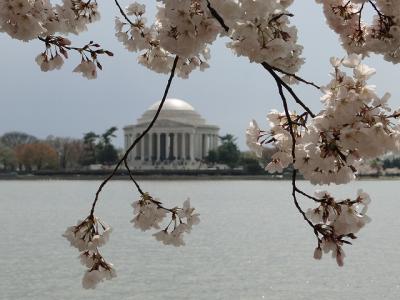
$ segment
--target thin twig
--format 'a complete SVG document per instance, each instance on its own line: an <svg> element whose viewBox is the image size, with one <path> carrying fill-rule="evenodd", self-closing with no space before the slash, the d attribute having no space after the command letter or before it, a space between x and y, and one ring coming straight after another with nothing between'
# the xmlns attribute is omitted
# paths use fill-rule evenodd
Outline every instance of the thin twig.
<svg viewBox="0 0 400 300"><path fill-rule="evenodd" d="M229 28L226 24L224 20L220 14L212 7L209 1L210 0L207 0L207 6L210 11L212 15L220 24L226 32L229 32Z"/></svg>
<svg viewBox="0 0 400 300"><path fill-rule="evenodd" d="M377 7L375 3L372 1L370 0L368 1L373 8L378 14L381 19L383 16L384 16Z"/></svg>
<svg viewBox="0 0 400 300"><path fill-rule="evenodd" d="M124 159L124 164L128 172L128 174L131 180L135 185L139 193L140 193L143 197L145 193L143 191L140 186L137 182L133 177L133 175L131 171L127 162L127 159Z"/></svg>
<svg viewBox="0 0 400 300"><path fill-rule="evenodd" d="M320 202L319 203L323 202L323 200L319 199L308 194L301 190L296 186L296 192L297 192L302 195L316 202Z"/></svg>
<svg viewBox="0 0 400 300"><path fill-rule="evenodd" d="M294 78L299 81L309 85L313 86L318 89L320 89L322 88L313 82L309 81L308 81L295 74L290 73L285 71L281 69L276 67L272 67L273 70L283 74Z"/></svg>
<svg viewBox="0 0 400 300"><path fill-rule="evenodd" d="M292 157L292 163L294 166L296 159L295 151L296 143L296 138L295 133L293 127L293 122L292 122L285 94L284 94L282 85L280 81L276 80L277 88L278 86L278 91L280 95L284 109L286 117L288 121L289 131L292 141L291 153ZM314 224L308 219L305 213L301 207L297 199L296 192L297 188L296 185L297 171L293 166L292 177L292 195L294 203L297 209L301 214L306 222L313 228L314 232L318 239L318 234Z"/></svg>
<svg viewBox="0 0 400 300"><path fill-rule="evenodd" d="M288 91L293 98L311 117L315 117L315 115L299 98L295 93L290 86L289 86L277 75L275 71L281 72L277 68L275 69L264 61L261 65L270 73L275 80L283 105L286 117L288 121L289 131L291 136L292 142L292 150L291 148L292 160L293 166L296 160L295 152L296 142L296 138L288 106L286 97L283 90L283 87ZM293 167L292 178L292 195L294 203L297 209L301 214L306 222L313 228L314 233L320 243L320 240L317 227L308 219L305 213L302 209L297 199L296 192L299 190L296 185L297 170ZM227 27L223 19L213 7L212 9L210 2L207 0L207 6L211 13L224 29L227 33L229 31L229 27ZM310 84L318 88L319 87L304 80L299 80L305 83ZM289 75L284 73L282 74Z"/></svg>
<svg viewBox="0 0 400 300"><path fill-rule="evenodd" d="M121 14L130 25L134 25L134 24L128 17L122 8L119 2L117 1L119 0L114 0Z"/></svg>
<svg viewBox="0 0 400 300"><path fill-rule="evenodd" d="M277 75L272 66L265 62L264 61L261 65L272 75L276 82L277 81L278 82L288 91L295 101L297 103L312 117L313 117L314 119L315 115L308 106L304 104L290 86L286 83Z"/></svg>
<svg viewBox="0 0 400 300"><path fill-rule="evenodd" d="M172 81L174 77L177 64L179 58L177 55L174 60L173 64L167 84L164 93L163 97L154 116L152 120L144 131L135 140L132 144L126 151L122 158L120 159L110 175L101 183L95 195L95 198L91 209L90 216L93 216L95 207L98 200L100 194L103 188L107 183L114 176L121 165L127 158L129 154L138 143L149 131L153 126L157 119L161 111L164 104L170 88ZM129 169L128 170L131 177L132 175Z"/></svg>
<svg viewBox="0 0 400 300"><path fill-rule="evenodd" d="M267 63L263 61L262 66L270 72L273 76L275 80L279 80L280 84L290 93L293 98L304 110L308 112L310 116L314 118L315 114L306 106L294 92L292 88L281 79L275 72L275 70L284 74L282 70L279 70L277 67L274 71L274 68ZM224 29L227 33L229 30L229 28L222 17L211 5L209 1L210 0L207 0L207 6L209 9L211 14L220 24ZM307 81L303 79L302 78L301 82L309 84L318 88L320 88L318 86ZM299 80L301 78L293 74L289 74L292 76Z"/></svg>

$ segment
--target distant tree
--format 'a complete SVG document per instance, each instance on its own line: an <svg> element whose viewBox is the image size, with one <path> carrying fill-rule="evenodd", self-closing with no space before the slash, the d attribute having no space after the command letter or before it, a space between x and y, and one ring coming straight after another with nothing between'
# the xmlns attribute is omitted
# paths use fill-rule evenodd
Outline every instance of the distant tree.
<svg viewBox="0 0 400 300"><path fill-rule="evenodd" d="M81 154L80 161L81 165L87 166L96 163L96 141L99 137L97 134L91 131L91 132L86 133L84 134L83 143L83 150Z"/></svg>
<svg viewBox="0 0 400 300"><path fill-rule="evenodd" d="M95 148L96 150L96 159L97 163L100 163L105 165L109 165L113 164L118 161L118 152L116 148L111 143L111 139L116 136L115 133L117 131L117 127L114 126L105 131L100 137L100 139L97 144Z"/></svg>
<svg viewBox="0 0 400 300"><path fill-rule="evenodd" d="M210 150L207 157L207 162L212 163L217 163L218 161L218 149L214 150Z"/></svg>
<svg viewBox="0 0 400 300"><path fill-rule="evenodd" d="M229 134L222 136L220 138L222 144L217 148L218 156L218 162L221 163L228 165L231 168L238 166L240 157L240 151L236 143L236 139L233 135Z"/></svg>
<svg viewBox="0 0 400 300"><path fill-rule="evenodd" d="M384 169L391 168L400 168L400 158L398 157L391 159L385 159L383 162L383 167Z"/></svg>
<svg viewBox="0 0 400 300"><path fill-rule="evenodd" d="M103 145L100 151L98 151L97 156L97 161L100 163L105 165L109 165L114 164L117 160L118 162L118 152L115 147L111 144L106 144L108 145Z"/></svg>
<svg viewBox="0 0 400 300"><path fill-rule="evenodd" d="M15 153L15 151L9 147L8 146L0 145L0 169L6 170L7 171L11 171L16 169L17 163Z"/></svg>
<svg viewBox="0 0 400 300"><path fill-rule="evenodd" d="M15 151L17 161L19 165L24 167L24 169L29 171L33 170L52 169L57 168L58 164L58 154L56 150L48 144L44 143L34 143L32 144L25 144L17 146Z"/></svg>
<svg viewBox="0 0 400 300"><path fill-rule="evenodd" d="M118 128L114 126L106 130L106 132L101 135L102 141L105 145L111 144L111 138L112 138L116 137L115 133L118 129Z"/></svg>
<svg viewBox="0 0 400 300"><path fill-rule="evenodd" d="M376 170L377 174L381 174L383 167L384 163L378 158L375 159L370 162L370 167L375 170Z"/></svg>
<svg viewBox="0 0 400 300"><path fill-rule="evenodd" d="M25 144L29 144L37 142L38 140L36 137L23 132L8 132L3 135L0 139L1 144L10 148L13 149L18 146L21 145Z"/></svg>
<svg viewBox="0 0 400 300"><path fill-rule="evenodd" d="M83 140L69 138L49 136L45 142L50 145L58 152L59 160L59 167L62 169L76 169L81 166L80 161L81 156L83 151Z"/></svg>

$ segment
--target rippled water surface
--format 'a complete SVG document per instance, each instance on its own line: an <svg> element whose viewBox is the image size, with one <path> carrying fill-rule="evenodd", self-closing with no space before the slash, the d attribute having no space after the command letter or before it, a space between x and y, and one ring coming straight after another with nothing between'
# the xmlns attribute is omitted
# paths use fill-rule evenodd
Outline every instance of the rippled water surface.
<svg viewBox="0 0 400 300"><path fill-rule="evenodd" d="M398 181L359 181L347 187L331 187L335 195L354 196L358 187L367 190L373 199L368 213L374 221L363 229L353 246L346 246L345 266L339 269L332 258L326 257L321 261L313 261L312 256L315 245L313 234L296 211L290 197L290 183L283 181L143 181L143 188L172 206L183 202L189 195L193 204L201 215L201 222L187 237L185 247L173 248L161 245L148 232L144 233L132 228L129 222L132 217L131 204L138 196L130 182L116 181L107 186L98 206L97 214L114 228L110 242L103 249L104 256L115 265L118 275L116 279L102 283L93 292L81 289L81 279L84 269L79 263L77 250L70 247L61 235L66 228L88 214L91 200L98 183L94 181L1 181L0 186L0 223L2 227L0 235L0 299L31 299L44 300L67 299L293 299L393 299L400 300L400 238L399 234L400 186ZM312 205L308 200L302 200L304 207ZM311 191L311 187L303 183L305 190Z"/></svg>

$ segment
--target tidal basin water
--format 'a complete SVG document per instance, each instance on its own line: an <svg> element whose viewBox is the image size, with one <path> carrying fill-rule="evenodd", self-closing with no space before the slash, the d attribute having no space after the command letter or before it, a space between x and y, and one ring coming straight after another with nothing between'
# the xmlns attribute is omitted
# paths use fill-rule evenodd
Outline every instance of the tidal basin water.
<svg viewBox="0 0 400 300"><path fill-rule="evenodd" d="M137 199L137 192L129 181L113 181L106 187L100 200L96 214L114 228L110 242L102 249L105 257L116 266L118 278L100 283L96 290L85 290L80 286L84 268L78 260L78 253L61 235L66 228L87 215L98 181L0 181L0 218L1 222L0 245L0 299L58 300L63 299L231 299L372 299L400 299L400 198L400 186L398 181L388 181L358 181L346 187L332 187L328 189L335 195L354 197L358 188L362 188L370 193L372 200L368 213L373 221L359 232L353 246L345 246L346 257L344 268L339 268L330 256L323 257L322 261L315 261L312 257L316 244L313 234L297 212L290 197L290 183L286 181L142 181L143 188L169 205L180 204L188 197L201 215L201 223L185 238L187 246L179 248L163 246L148 233L132 228L132 202ZM309 200L301 200L304 207L313 205ZM301 182L305 190L312 191L311 186Z"/></svg>

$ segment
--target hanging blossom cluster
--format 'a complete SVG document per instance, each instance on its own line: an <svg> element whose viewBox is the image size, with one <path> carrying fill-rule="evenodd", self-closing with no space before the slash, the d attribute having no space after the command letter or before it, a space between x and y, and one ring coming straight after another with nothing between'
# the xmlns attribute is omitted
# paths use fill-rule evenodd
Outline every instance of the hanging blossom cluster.
<svg viewBox="0 0 400 300"><path fill-rule="evenodd" d="M39 36L48 36L57 33L69 34L68 33L78 34L83 31L87 30L87 25L100 19L100 15L97 8L97 2L93 0L86 1L76 0L63 0L61 5L54 5L48 0L0 0L0 31L5 32L13 38L25 41L29 41L35 39Z"/></svg>
<svg viewBox="0 0 400 300"><path fill-rule="evenodd" d="M145 231L152 229L161 229L161 225L168 213L171 214L171 219L167 226L161 230L153 234L157 241L161 242L165 245L172 245L177 247L185 245L183 238L183 233L190 233L193 225L196 225L200 223L199 214L193 212L195 209L190 206L190 200L188 199L183 203L183 207L181 208L176 207L171 209L164 208L161 203L157 199L153 199L149 194L145 193L140 197L142 198L132 204L134 211L134 217L131 222L133 223L135 228Z"/></svg>
<svg viewBox="0 0 400 300"><path fill-rule="evenodd" d="M321 3L328 23L333 30L340 35L343 47L350 53L357 53L365 56L371 53L382 54L386 60L395 63L400 63L400 2L396 0L354 0L350 1L346 0L316 0L316 2ZM374 12L373 22L369 24L363 21L362 14L368 5Z"/></svg>
<svg viewBox="0 0 400 300"><path fill-rule="evenodd" d="M400 110L392 112L387 102L390 96L387 92L383 97L378 97L373 86L367 84L368 79L375 74L375 70L362 63L360 55L353 54L343 59L330 58L334 70L331 82L320 89L324 94L321 98L324 108L319 114L310 118L309 114L283 113L274 110L267 115L271 129L266 131L261 130L253 119L247 131L247 145L258 157L262 157L265 146L272 145L276 150L265 169L270 172L281 172L290 165L313 184L345 184L354 179L357 167L363 160L378 157L389 151L400 151L400 127L397 120L400 116ZM293 193L298 193L320 204L317 208L310 209L305 213L299 208L317 236L318 244L314 257L320 259L323 252L327 253L331 251L339 266L343 266L344 252L341 245L350 243L346 238L354 239L355 235L370 219L365 214L371 197L359 190L357 197L354 201L349 200L337 201L326 192L319 192L313 197L300 190L295 184L296 172L294 170ZM343 68L351 69L352 75L347 74ZM295 203L298 199L294 195Z"/></svg>
<svg viewBox="0 0 400 300"><path fill-rule="evenodd" d="M184 202L182 207L165 208L160 201L154 199L147 193L143 193L140 199L132 204L134 211L134 217L131 221L135 228L145 231L152 229L161 229L161 225L169 213L171 216L170 222L161 230L153 234L156 240L161 242L165 245L171 245L177 247L186 245L183 239L184 233L190 233L193 226L200 223L199 214L194 213L194 208L190 206L189 198ZM98 218L90 214L84 221L78 221L76 226L68 227L63 235L70 243L71 246L77 248L80 252L80 261L87 269L82 280L82 286L86 289L94 289L98 283L116 277L116 272L112 264L107 262L99 252L99 248L107 243L112 229Z"/></svg>
<svg viewBox="0 0 400 300"><path fill-rule="evenodd" d="M302 52L302 46L297 44L297 28L289 25L289 17L293 16L285 10L293 2L273 0L266 1L242 0L238 1L230 0L220 1L192 0L188 1L176 0L165 0L160 3L154 24L146 26L145 6L136 2L128 6L126 10L127 16L132 16L133 20L126 18L122 20L117 18L115 22L116 35L129 51L140 52L139 62L149 68L157 72L166 73L170 71L174 55L178 55L181 59L177 69L178 75L185 78L196 68L203 70L209 66L207 62L210 57L209 45L220 35L228 35L232 41L226 44L239 56L246 56L253 62L259 63L264 62L290 73L296 73L304 61L300 56ZM227 20L225 31L215 19L211 12L210 7Z"/></svg>
<svg viewBox="0 0 400 300"><path fill-rule="evenodd" d="M305 178L314 184L342 184L347 183L354 179L357 168L362 159L369 159L377 157L391 151L400 151L400 128L397 120L400 116L400 111L391 111L387 103L390 95L386 93L383 97L377 97L373 86L367 84L367 80L374 74L375 70L362 63L360 56L355 54L343 59L332 58L331 62L334 68L333 78L329 84L322 88L323 93L322 100L324 108L316 117L308 120L306 114L301 115L291 114L291 120L294 125L296 140L295 154L296 158L294 166ZM288 128L288 121L286 115L273 110L268 116L271 130L261 132L254 120L247 132L247 144L261 157L263 146L269 144L273 145L277 151L273 154L271 162L266 166L266 170L273 172L280 172L292 163L292 141ZM349 75L343 71L342 66L350 69L353 74Z"/></svg>
<svg viewBox="0 0 400 300"><path fill-rule="evenodd" d="M133 18L133 22L128 17L123 21L117 17L115 23L116 35L129 51L140 52L139 62L150 69L160 73L168 73L171 69L175 54L180 57L176 70L179 77L187 78L190 72L198 68L202 71L209 66L207 61L210 57L208 45L214 41L220 31L220 27L210 14L205 1L200 0L184 1L177 0L173 1L162 1L158 7L155 23L150 26L146 26L145 10L145 6L135 2L127 7L127 15Z"/></svg>
<svg viewBox="0 0 400 300"><path fill-rule="evenodd" d="M324 253L331 253L341 267L345 256L342 246L349 243L370 219L366 214L370 198L365 192L359 190L356 199L337 200L326 191L318 192L312 197L295 185L298 172L313 184L344 184L354 179L359 164L365 159L375 158L387 152L400 150L400 128L397 120L400 116L400 110L392 111L388 105L389 94L379 97L367 82L376 71L362 63L361 58L372 53L381 54L387 60L397 64L400 60L400 1L390 0L315 0L323 6L328 25L340 35L343 46L350 55L345 59L331 58L333 69L331 82L321 88L323 108L317 116L305 105L286 82L301 82L318 88L320 87L296 75L303 63L302 46L298 44L297 28L289 23L292 16L288 9L294 0L158 0L157 13L153 24L147 25L144 5L134 2L125 9L115 0L122 17L115 20L116 37L128 50L139 53L139 63L158 73L171 73L159 109L148 126L129 148L97 190L90 214L86 219L67 229L63 236L80 252L80 260L87 269L82 280L83 288L95 288L98 283L116 276L113 266L104 259L99 250L109 239L111 228L94 215L94 209L104 186L112 179L123 163L142 197L132 205L134 209L133 226L144 231L155 230L154 238L164 244L178 247L184 245L183 236L199 223L199 216L186 200L181 207L165 208L160 201L143 192L133 177L126 159L130 152L152 127L157 118L175 75L185 78L195 69L203 70L209 67L210 45L220 36L229 38L227 45L236 55L246 57L252 62L259 63L275 80L284 109L284 113L274 110L268 114L270 129L262 131L254 120L247 131L247 144L260 158L268 144L276 150L265 170L271 172L280 172L292 165L292 195L296 208L313 230L318 243L313 256L319 260ZM103 69L97 57L114 54L92 41L81 47L73 47L70 40L57 34L78 34L87 29L88 24L98 20L100 16L96 0L63 0L54 5L48 0L0 0L0 31L22 41L37 39L44 43L46 49L35 58L42 71L60 70L72 50L80 54L81 61L74 71L89 79L97 78L97 69ZM306 111L300 114L289 111L286 92ZM318 206L304 211L298 201L299 195L313 201ZM363 14L367 6L376 13L371 25L364 22Z"/></svg>
<svg viewBox="0 0 400 300"><path fill-rule="evenodd" d="M246 0L232 1L234 0L225 0L223 1L215 0L210 1L215 9L223 18L226 24L230 29L228 34L232 41L227 43L227 47L232 49L238 56L243 56L248 57L251 62L261 63L265 62L274 67L289 73L296 73L304 62L304 59L300 57L303 47L297 43L297 28L294 26L290 26L290 17L294 16L286 10L293 2L293 0L287 0L283 1L275 0L260 1Z"/></svg>
<svg viewBox="0 0 400 300"><path fill-rule="evenodd" d="M0 0L0 31L5 32L13 38L27 42L37 38L45 43L45 50L36 57L36 61L42 71L46 72L60 69L64 63L64 59L68 59L68 52L71 50L77 51L81 56L81 62L73 71L79 73L89 79L93 79L97 77L97 69L102 69L102 66L98 60L98 55L105 54L112 57L112 52L100 48L100 45L92 41L83 47L71 47L71 40L56 34L78 34L87 29L87 25L100 19L100 15L98 11L96 0L83 1L79 0L63 0L61 5L54 5L48 0Z"/></svg>
<svg viewBox="0 0 400 300"><path fill-rule="evenodd" d="M107 262L99 252L99 248L108 242L112 229L98 218L91 215L82 221L78 221L77 225L75 226L68 227L63 236L69 241L71 246L77 248L80 252L80 261L87 269L82 280L82 286L86 289L94 289L98 283L105 280L109 280L117 276L112 264Z"/></svg>
<svg viewBox="0 0 400 300"><path fill-rule="evenodd" d="M318 240L318 245L314 252L314 259L321 259L323 253L327 253L331 252L333 258L335 258L338 265L343 267L344 263L345 252L342 248L343 244L351 244L349 240L356 239L355 234L368 223L370 222L370 218L366 214L368 209L368 205L371 201L369 195L360 189L355 200L348 199L339 201L335 200L327 191L319 191L314 194L319 204L316 208L310 209L306 212L306 216L314 223L315 229L321 237Z"/></svg>

